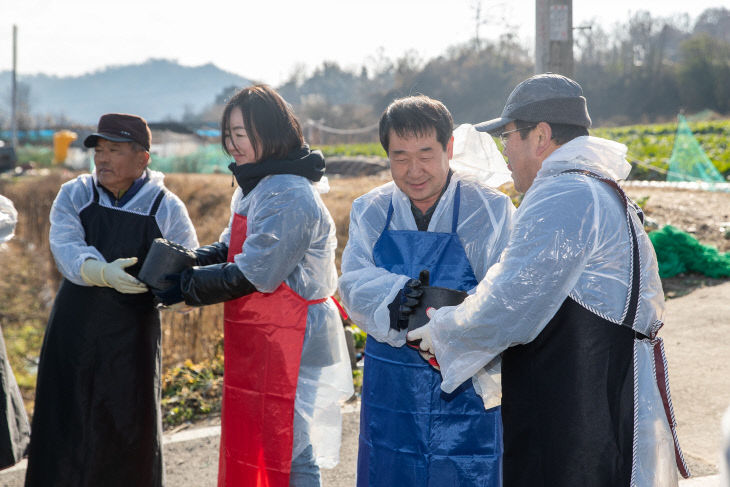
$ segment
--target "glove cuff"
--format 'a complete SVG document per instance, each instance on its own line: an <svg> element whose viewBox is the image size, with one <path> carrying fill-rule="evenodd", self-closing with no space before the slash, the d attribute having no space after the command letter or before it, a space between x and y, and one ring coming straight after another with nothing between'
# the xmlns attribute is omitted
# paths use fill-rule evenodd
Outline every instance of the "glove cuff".
<svg viewBox="0 0 730 487"><path fill-rule="evenodd" d="M106 280L104 276L104 269L107 264L95 259L86 259L81 266L80 271L83 281L92 286L105 287L112 287Z"/></svg>
<svg viewBox="0 0 730 487"><path fill-rule="evenodd" d="M408 322L401 320L400 311L401 304L403 297L403 290L401 289L396 295L393 301L387 306L389 310L390 322L390 328L399 331L407 329Z"/></svg>
<svg viewBox="0 0 730 487"><path fill-rule="evenodd" d="M217 242L212 244L200 247L194 250L196 258L196 266L206 266L214 264L225 263L228 257L228 246L222 242Z"/></svg>
<svg viewBox="0 0 730 487"><path fill-rule="evenodd" d="M180 285L183 297L187 305L207 305L231 300L256 292L255 286L248 280L235 263L218 264L188 269L183 272L180 277Z"/></svg>
<svg viewBox="0 0 730 487"><path fill-rule="evenodd" d="M107 266L101 266L99 275L100 275L101 280L104 284L105 286L110 287L112 286L106 281L104 274L104 271L106 267Z"/></svg>

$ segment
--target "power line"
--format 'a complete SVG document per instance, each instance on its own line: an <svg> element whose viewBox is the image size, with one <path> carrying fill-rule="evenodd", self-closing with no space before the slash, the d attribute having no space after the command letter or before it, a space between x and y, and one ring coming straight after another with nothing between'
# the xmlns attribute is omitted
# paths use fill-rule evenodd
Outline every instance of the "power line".
<svg viewBox="0 0 730 487"><path fill-rule="evenodd" d="M348 129L339 129L331 127L326 126L320 122L310 119L308 119L305 123L306 126L311 126L316 128L324 132L340 135L351 135L365 133L375 130L379 127L379 121L373 124L365 127L360 128Z"/></svg>
<svg viewBox="0 0 730 487"><path fill-rule="evenodd" d="M670 172L668 171L637 159L634 159L629 161L630 163L634 163L653 171L666 175Z"/></svg>
<svg viewBox="0 0 730 487"><path fill-rule="evenodd" d="M661 183L667 183L681 186L683 182L689 184L698 183L703 187L697 189L717 188L727 192L730 188L730 184L723 182L707 181L701 178L685 174L681 176L687 181L674 181L670 182L664 181ZM654 166L638 159L629 160L630 163L635 164L664 175L668 175L670 171ZM637 183L635 184L655 182L657 181L634 180L630 180L629 183Z"/></svg>

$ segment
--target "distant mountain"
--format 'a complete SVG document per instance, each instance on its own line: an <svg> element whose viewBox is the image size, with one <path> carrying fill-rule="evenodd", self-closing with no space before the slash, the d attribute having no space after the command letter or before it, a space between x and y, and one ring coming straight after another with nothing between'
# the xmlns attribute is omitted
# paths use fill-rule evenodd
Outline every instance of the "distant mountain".
<svg viewBox="0 0 730 487"><path fill-rule="evenodd" d="M213 103L216 96L225 88L232 86L244 87L252 81L221 69L212 64L191 67L183 66L174 61L161 59L151 59L141 64L108 67L102 70L76 77L59 77L42 74L25 76L20 74L17 80L30 86L30 110L33 115L63 115L71 121L84 124L95 124L101 114L111 112L123 112L139 114L151 122L173 119L180 120L185 113L199 112ZM0 88L9 87L11 74L8 70L0 73Z"/></svg>

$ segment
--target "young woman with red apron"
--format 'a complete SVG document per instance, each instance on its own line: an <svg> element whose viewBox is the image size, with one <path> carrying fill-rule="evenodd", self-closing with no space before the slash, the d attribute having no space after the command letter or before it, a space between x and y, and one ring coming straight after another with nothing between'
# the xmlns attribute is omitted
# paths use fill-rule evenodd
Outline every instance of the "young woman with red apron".
<svg viewBox="0 0 730 487"><path fill-rule="evenodd" d="M332 466L336 463L340 439L339 402L352 395L352 377L339 313L331 298L336 286L334 225L310 179L296 172L315 163L323 165L322 155L304 148L291 156L298 163L286 166L289 172L258 177L253 188L245 166L231 166L241 187L233 196L231 221L218 243L196 250L199 266L184 271L180 277L180 290L186 304L201 305L224 301L224 350L225 358L219 486L257 486L320 485L318 465Z"/></svg>

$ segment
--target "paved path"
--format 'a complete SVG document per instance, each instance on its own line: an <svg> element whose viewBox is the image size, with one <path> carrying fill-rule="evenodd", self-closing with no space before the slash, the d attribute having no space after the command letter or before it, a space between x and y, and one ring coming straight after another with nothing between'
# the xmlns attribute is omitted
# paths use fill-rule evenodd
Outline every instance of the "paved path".
<svg viewBox="0 0 730 487"><path fill-rule="evenodd" d="M164 449L166 472L166 485L172 487L216 487L220 426L208 426L165 435L164 442ZM357 403L353 405L346 405L343 417L343 443L340 463L335 469L322 471L324 487L353 487L355 483L359 408ZM25 460L18 465L0 473L0 487L22 487L25 470ZM719 475L713 475L679 481L680 487L721 487Z"/></svg>
<svg viewBox="0 0 730 487"><path fill-rule="evenodd" d="M715 286L698 289L683 297L669 300L665 317L666 326L660 334L664 339L668 357L672 398L677 417L679 435L685 455L696 478L680 481L680 487L723 487L717 474L721 448L720 423L723 412L730 404L730 364L727 338L730 334L730 281ZM216 486L220 426L213 426L165 435L164 454L167 479L166 485L170 487L212 487ZM324 487L351 487L355 485L359 407L358 402L344 406L343 439L340 462L335 469L322 471ZM22 487L25 470L25 461L13 468L0 472L0 487Z"/></svg>

